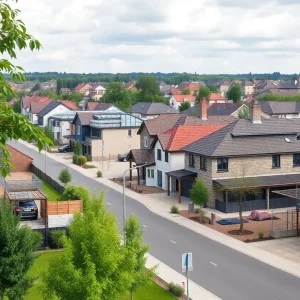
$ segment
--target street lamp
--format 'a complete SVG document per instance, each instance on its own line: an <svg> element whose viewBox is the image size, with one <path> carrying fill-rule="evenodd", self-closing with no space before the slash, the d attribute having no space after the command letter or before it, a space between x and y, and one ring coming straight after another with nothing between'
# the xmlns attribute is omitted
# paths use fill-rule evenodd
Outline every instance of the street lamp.
<svg viewBox="0 0 300 300"><path fill-rule="evenodd" d="M123 178L123 228L124 242L125 245L125 228L126 214L126 210L125 193L125 177L127 172L131 170L141 168L146 166L146 164L142 164L144 165L136 166L136 165L124 171Z"/></svg>

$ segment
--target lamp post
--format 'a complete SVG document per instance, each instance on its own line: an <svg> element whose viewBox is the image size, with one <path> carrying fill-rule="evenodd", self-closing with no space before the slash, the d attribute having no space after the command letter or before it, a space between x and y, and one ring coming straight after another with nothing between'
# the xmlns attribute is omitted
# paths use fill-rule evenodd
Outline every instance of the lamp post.
<svg viewBox="0 0 300 300"><path fill-rule="evenodd" d="M126 182L125 177L127 172L131 170L141 168L146 166L146 164L142 164L144 165L137 166L133 166L133 167L128 169L124 171L123 178L123 225L124 245L125 243L125 230L126 214L126 202L125 195L126 197L125 192L125 180Z"/></svg>

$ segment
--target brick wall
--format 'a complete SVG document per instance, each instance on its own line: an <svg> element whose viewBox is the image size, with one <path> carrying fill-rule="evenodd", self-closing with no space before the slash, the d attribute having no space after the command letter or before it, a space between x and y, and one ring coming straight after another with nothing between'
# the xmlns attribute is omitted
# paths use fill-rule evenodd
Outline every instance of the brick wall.
<svg viewBox="0 0 300 300"><path fill-rule="evenodd" d="M13 166L11 169L11 172L31 172L31 170L32 158L26 155L14 148L8 145L7 144L8 149L11 154L11 155L9 159Z"/></svg>

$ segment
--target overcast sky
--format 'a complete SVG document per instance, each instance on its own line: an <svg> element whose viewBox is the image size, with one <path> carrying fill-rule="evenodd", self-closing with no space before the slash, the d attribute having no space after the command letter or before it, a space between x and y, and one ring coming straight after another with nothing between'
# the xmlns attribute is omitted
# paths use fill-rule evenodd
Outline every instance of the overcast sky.
<svg viewBox="0 0 300 300"><path fill-rule="evenodd" d="M279 71L283 73L300 73L300 0L83 0L19 0L17 6L22 12L21 17L27 26L29 32L39 39L43 46L42 51L32 53L25 51L19 54L18 62L28 71L88 72L187 72L204 74L227 73L261 73Z"/></svg>

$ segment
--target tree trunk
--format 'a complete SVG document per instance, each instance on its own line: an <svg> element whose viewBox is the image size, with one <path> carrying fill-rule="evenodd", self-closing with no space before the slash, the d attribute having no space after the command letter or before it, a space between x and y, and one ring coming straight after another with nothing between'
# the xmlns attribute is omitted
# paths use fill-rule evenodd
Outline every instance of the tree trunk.
<svg viewBox="0 0 300 300"><path fill-rule="evenodd" d="M133 291L130 291L130 299L133 300Z"/></svg>
<svg viewBox="0 0 300 300"><path fill-rule="evenodd" d="M4 291L0 291L0 300L4 300Z"/></svg>
<svg viewBox="0 0 300 300"><path fill-rule="evenodd" d="M239 210L240 226L240 231L243 232L244 228L243 228L244 226L242 213L243 211L243 205L244 203L242 195L239 200Z"/></svg>

